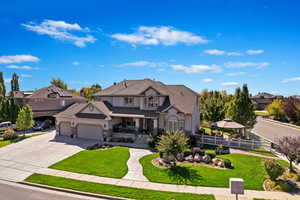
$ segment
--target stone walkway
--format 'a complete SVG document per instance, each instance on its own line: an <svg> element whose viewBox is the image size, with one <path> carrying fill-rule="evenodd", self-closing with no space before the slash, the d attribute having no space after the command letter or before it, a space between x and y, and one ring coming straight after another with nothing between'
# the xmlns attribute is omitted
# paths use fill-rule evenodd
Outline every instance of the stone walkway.
<svg viewBox="0 0 300 200"><path fill-rule="evenodd" d="M228 188L206 187L196 186L192 186L169 184L156 183L145 181L131 180L110 178L88 175L70 172L52 169L44 168L45 169L40 169L36 171L36 173L73 179L97 183L110 184L112 185L129 187L145 189L154 190L164 191L169 192L177 192L199 194L210 194L215 195L216 200L234 200L235 196L230 194L230 190ZM288 193L280 192L272 192L249 190L245 190L245 195L240 195L240 200L253 200L253 198L259 198L276 200L300 200L300 194L295 194L293 195Z"/></svg>
<svg viewBox="0 0 300 200"><path fill-rule="evenodd" d="M143 170L142 166L139 161L139 159L143 157L152 153L151 151L144 149L139 149L131 148L129 149L130 155L130 157L128 161L127 160L128 172L123 178L123 179L132 180L144 181L148 181L148 180L143 174Z"/></svg>

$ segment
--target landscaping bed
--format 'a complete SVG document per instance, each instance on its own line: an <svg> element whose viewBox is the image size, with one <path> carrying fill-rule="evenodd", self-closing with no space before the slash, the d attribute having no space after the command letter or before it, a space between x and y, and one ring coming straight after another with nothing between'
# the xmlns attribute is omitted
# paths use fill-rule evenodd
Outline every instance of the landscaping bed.
<svg viewBox="0 0 300 200"><path fill-rule="evenodd" d="M106 149L86 150L82 151L55 164L49 167L50 168L67 171L79 173L92 175L99 176L117 178L121 178L126 175L128 169L127 165L127 161L129 158L129 151L128 147L113 147Z"/></svg>
<svg viewBox="0 0 300 200"><path fill-rule="evenodd" d="M16 138L7 140L3 140L3 138L4 137L0 136L0 148L6 146L10 144L19 142L25 139L33 137L43 135L41 134L33 134L29 136L19 136Z"/></svg>
<svg viewBox="0 0 300 200"><path fill-rule="evenodd" d="M188 200L213 200L215 199L213 195L201 195L184 193L166 192L159 191L153 190L141 189L128 187L105 184L95 183L59 177L38 174L34 174L25 180L29 182L68 189L76 190L84 192L113 196L133 199L142 200L158 200L156 199L165 200Z"/></svg>
<svg viewBox="0 0 300 200"><path fill-rule="evenodd" d="M245 182L245 189L259 190L263 190L263 183L265 179L266 172L263 165L264 158L254 156L238 154L219 155L217 158L228 159L231 161L234 167L233 169L226 169L226 170L203 166L191 164L182 164L177 166L173 168L160 168L156 167L152 164L152 160L156 158L159 154L151 154L140 159L140 163L142 164L143 168L143 172L146 177L152 182L168 183L175 184L182 184L200 186L223 187L229 187L229 178L235 177L239 178L243 178Z"/></svg>

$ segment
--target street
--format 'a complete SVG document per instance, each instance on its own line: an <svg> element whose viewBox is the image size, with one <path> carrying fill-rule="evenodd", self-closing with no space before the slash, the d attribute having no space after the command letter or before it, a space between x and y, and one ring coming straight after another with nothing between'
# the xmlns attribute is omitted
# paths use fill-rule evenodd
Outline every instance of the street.
<svg viewBox="0 0 300 200"><path fill-rule="evenodd" d="M256 123L252 131L254 133L258 135L259 136L271 141L272 142L276 142L277 139L283 136L289 136L296 137L300 137L300 129L293 128L268 121L258 118Z"/></svg>
<svg viewBox="0 0 300 200"><path fill-rule="evenodd" d="M50 190L34 187L23 185L17 183L13 183L4 181L0 181L0 191L1 197L0 199L7 200L99 200L104 199L89 197L62 192Z"/></svg>

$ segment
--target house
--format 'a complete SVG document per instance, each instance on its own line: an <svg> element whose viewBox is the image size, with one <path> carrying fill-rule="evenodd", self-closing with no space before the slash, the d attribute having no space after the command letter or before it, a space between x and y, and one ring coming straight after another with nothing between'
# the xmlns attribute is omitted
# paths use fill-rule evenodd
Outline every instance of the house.
<svg viewBox="0 0 300 200"><path fill-rule="evenodd" d="M105 138L117 136L124 136L142 134L146 135L150 134L155 135L160 131L175 130L182 130L189 134L195 134L200 122L199 105L199 97L197 93L183 85L167 85L161 82L148 79L142 80L126 80L115 84L95 94L94 97L95 101L73 105L65 111L56 115L57 134L85 138L101 140Z"/></svg>
<svg viewBox="0 0 300 200"><path fill-rule="evenodd" d="M275 99L282 99L285 97L277 95L273 95L269 93L263 92L261 92L256 95L251 97L252 102L256 105L256 110L265 110L268 105L272 103Z"/></svg>
<svg viewBox="0 0 300 200"><path fill-rule="evenodd" d="M52 117L56 114L64 110L75 103L82 103L86 102L85 98L80 96L75 95L55 86L48 86L50 87L45 87L35 91L14 91L13 96L14 102L21 106L21 107L27 104L32 107L33 113L34 118L48 117Z"/></svg>

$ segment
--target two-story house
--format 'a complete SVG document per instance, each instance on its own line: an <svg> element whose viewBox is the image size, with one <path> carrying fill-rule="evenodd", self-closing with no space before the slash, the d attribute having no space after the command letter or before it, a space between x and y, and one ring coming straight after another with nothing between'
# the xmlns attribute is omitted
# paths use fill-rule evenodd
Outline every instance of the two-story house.
<svg viewBox="0 0 300 200"><path fill-rule="evenodd" d="M75 103L82 103L86 102L85 98L80 96L75 95L62 89L55 86L49 86L33 91L14 91L13 96L14 102L20 105L21 107L27 104L32 107L34 119L35 118L53 117L56 114L63 111L70 106Z"/></svg>
<svg viewBox="0 0 300 200"><path fill-rule="evenodd" d="M197 93L183 85L167 85L160 82L148 79L142 80L126 80L115 84L95 94L94 97L95 101L82 104L76 104L72 106L65 111L56 115L57 127L57 132L61 135L65 135L83 138L96 139L101 140L105 137L110 137L117 134L118 136L128 134L156 134L160 131L175 130L182 130L189 134L194 134L200 122L199 105L199 97Z"/></svg>

